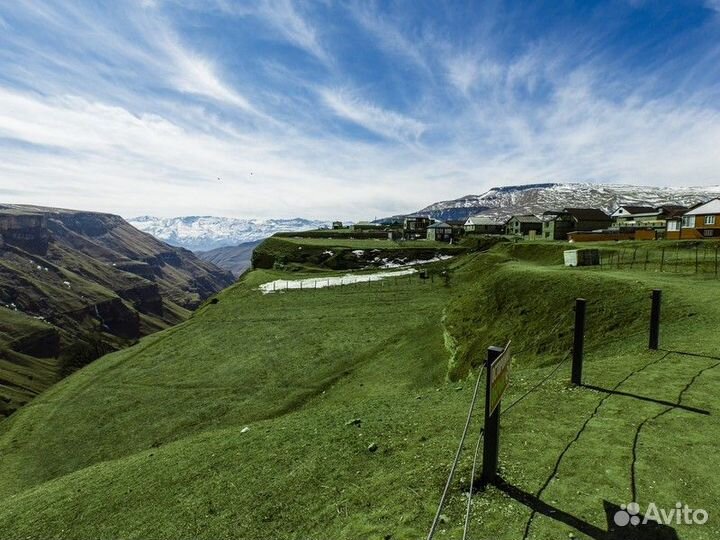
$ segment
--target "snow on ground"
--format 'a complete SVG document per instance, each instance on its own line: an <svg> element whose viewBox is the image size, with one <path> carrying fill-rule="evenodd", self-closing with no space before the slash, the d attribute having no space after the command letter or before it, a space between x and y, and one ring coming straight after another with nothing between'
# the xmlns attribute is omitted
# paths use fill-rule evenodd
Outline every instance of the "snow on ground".
<svg viewBox="0 0 720 540"><path fill-rule="evenodd" d="M298 280L277 280L260 285L259 289L265 294L291 289L300 289L304 290L347 285L379 281L393 277L409 275L418 272L414 269L405 269L405 270L386 272L380 272L369 274L346 274L342 276L318 278L309 278Z"/></svg>
<svg viewBox="0 0 720 540"><path fill-rule="evenodd" d="M430 259L406 261L407 260L400 259L393 261L386 259L376 259L376 262L382 261L383 264L377 267L387 269L405 267L444 261L454 257L450 255L441 255Z"/></svg>

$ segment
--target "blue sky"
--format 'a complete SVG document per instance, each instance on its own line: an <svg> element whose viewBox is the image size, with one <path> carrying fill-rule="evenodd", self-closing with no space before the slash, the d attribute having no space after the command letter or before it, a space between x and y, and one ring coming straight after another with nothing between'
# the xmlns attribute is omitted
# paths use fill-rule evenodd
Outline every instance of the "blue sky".
<svg viewBox="0 0 720 540"><path fill-rule="evenodd" d="M720 184L720 0L656 1L651 0L514 2L339 2L328 0L234 2L229 0L126 0L119 2L0 0L0 201L112 211L128 217L141 214L364 219L415 210L432 202L484 191L492 186L551 181L588 181L677 186Z"/></svg>

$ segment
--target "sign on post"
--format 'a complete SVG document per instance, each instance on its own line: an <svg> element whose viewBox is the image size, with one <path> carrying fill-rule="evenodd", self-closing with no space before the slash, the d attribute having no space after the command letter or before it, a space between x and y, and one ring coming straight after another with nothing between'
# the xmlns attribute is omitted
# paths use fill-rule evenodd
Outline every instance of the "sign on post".
<svg viewBox="0 0 720 540"><path fill-rule="evenodd" d="M496 347L490 347L487 352L486 367L487 377L486 381L484 442L483 449L483 465L481 479L483 485L496 483L497 479L499 444L500 414L501 410L500 405L503 394L508 385L511 356L509 350L510 342L503 349Z"/></svg>
<svg viewBox="0 0 720 540"><path fill-rule="evenodd" d="M509 353L509 342L502 351L497 359L496 358L490 367L490 401L489 414L493 413L502 399L503 394L509 383L509 379L510 361L511 357Z"/></svg>

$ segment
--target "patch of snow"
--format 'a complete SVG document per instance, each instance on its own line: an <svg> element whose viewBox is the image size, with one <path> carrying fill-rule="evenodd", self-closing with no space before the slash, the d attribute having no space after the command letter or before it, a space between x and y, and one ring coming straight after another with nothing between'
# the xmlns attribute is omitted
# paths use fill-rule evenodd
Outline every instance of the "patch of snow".
<svg viewBox="0 0 720 540"><path fill-rule="evenodd" d="M330 250L326 250L323 252L323 256L324 255L334 256L334 252Z"/></svg>
<svg viewBox="0 0 720 540"><path fill-rule="evenodd" d="M404 259L398 259L394 261L390 261L387 259L382 259L383 263L379 268L399 268L403 267L420 265L444 261L454 258L450 255L441 255L429 259L408 261Z"/></svg>
<svg viewBox="0 0 720 540"><path fill-rule="evenodd" d="M364 255L365 251L363 250L353 250L352 253L357 257L361 257Z"/></svg>
<svg viewBox="0 0 720 540"><path fill-rule="evenodd" d="M389 272L380 272L369 274L347 274L339 276L320 278L309 278L298 280L277 280L260 285L259 290L265 294L293 289L294 290L307 290L348 285L359 283L375 282L394 277L408 275L416 273L416 269L406 269L404 270Z"/></svg>
<svg viewBox="0 0 720 540"><path fill-rule="evenodd" d="M233 246L248 242L255 242L269 237L278 232L293 232L326 228L330 226L331 222L298 218L290 219L243 219L206 216L191 216L168 218L160 218L148 216L128 219L131 225L172 245L184 247L193 250L208 250L224 246Z"/></svg>

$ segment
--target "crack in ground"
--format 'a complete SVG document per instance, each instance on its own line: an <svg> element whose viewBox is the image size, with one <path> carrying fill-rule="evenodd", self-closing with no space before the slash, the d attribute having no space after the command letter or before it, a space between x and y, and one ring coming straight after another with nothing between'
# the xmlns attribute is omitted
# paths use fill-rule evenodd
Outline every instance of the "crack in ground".
<svg viewBox="0 0 720 540"><path fill-rule="evenodd" d="M557 474L560 465L564 457L570 449L578 440L587 427L591 420L596 417L600 408L613 394L608 394L602 398L593 411L580 428L573 439L567 444L558 457L551 473L538 491L535 496L539 501L542 494L547 488L553 479ZM663 356L648 363L634 371L631 372L611 389L616 390L633 376L643 371L649 367L667 358L672 353L666 352ZM537 514L537 510L533 510L529 517L524 530L523 540L527 540L534 519Z"/></svg>
<svg viewBox="0 0 720 540"><path fill-rule="evenodd" d="M637 501L637 488L636 484L637 476L636 470L637 460L637 447L641 431L646 424L661 417L676 408L674 407L667 407L666 409L652 416L648 417L641 423L637 427L633 442L632 450L631 477L631 485L632 501ZM678 404L682 403L683 396L703 373L720 365L720 361L702 369L691 378L690 382L679 392L677 400ZM713 356L707 358L715 359Z"/></svg>

